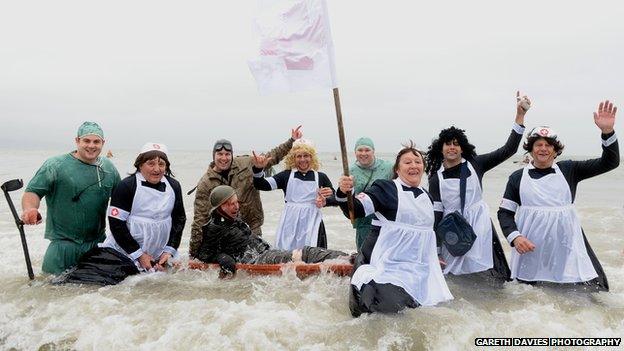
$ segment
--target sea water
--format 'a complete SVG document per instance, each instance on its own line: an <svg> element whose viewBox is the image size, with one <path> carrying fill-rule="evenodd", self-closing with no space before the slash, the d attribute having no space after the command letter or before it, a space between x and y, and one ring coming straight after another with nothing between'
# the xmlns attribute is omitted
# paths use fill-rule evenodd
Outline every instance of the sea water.
<svg viewBox="0 0 624 351"><path fill-rule="evenodd" d="M250 277L243 273L230 280L219 280L216 271L179 271L173 274L159 273L133 276L116 286L103 287L49 284L50 277L41 273L41 263L48 241L43 238L44 225L25 227L36 280L29 282L18 232L4 197L0 202L0 349L7 350L139 350L162 349L189 350L283 350L453 350L474 348L476 337L624 337L624 166L610 173L584 181L578 187L576 206L589 241L600 260L609 279L611 291L598 293L548 287L537 287L510 282L502 286L464 277L447 279L455 299L437 306L414 309L395 315L364 315L358 319L351 318L348 307L349 279L326 274L300 280L291 272L279 277ZM44 159L63 152L59 150L30 151L0 150L0 182L21 177L27 183ZM172 168L185 193L196 185L212 158L209 151L170 151ZM355 251L355 234L349 222L337 208L324 208L323 212L329 247L346 251ZM485 198L497 229L496 213L508 176L519 166L511 161L522 158L518 155L487 173L483 181ZM265 213L264 236L271 244L283 205L283 192L262 192ZM183 263L188 261L188 246L193 215L193 196L184 195L187 222L179 252ZM323 170L335 185L342 168L338 152L320 154ZM112 159L123 177L137 154L121 150ZM10 193L20 212L22 190ZM508 259L511 248L497 228ZM380 155L392 161L394 155Z"/></svg>

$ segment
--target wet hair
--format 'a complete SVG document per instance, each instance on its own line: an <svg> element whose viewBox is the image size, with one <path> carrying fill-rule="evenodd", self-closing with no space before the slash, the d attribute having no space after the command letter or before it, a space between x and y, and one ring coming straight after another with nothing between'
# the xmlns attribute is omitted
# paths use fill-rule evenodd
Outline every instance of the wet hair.
<svg viewBox="0 0 624 351"><path fill-rule="evenodd" d="M564 145L558 140L554 138L551 138L539 136L532 136L527 138L527 141L523 144L523 148L527 153L531 153L535 142L536 142L540 139L541 139L545 140L548 144L554 147L554 151L556 152L557 156L561 155L562 152L564 148Z"/></svg>
<svg viewBox="0 0 624 351"><path fill-rule="evenodd" d="M423 161L424 167L427 164L423 152L415 148L415 145L411 139L408 144L402 144L403 148L397 154L393 168L393 174L392 179L398 178L397 172L399 168L400 160L402 156L408 153L411 153L416 156L420 156Z"/></svg>
<svg viewBox="0 0 624 351"><path fill-rule="evenodd" d="M152 150L144 153L139 154L136 159L134 163L134 167L136 168L135 174L140 171L140 167L145 163L151 160L158 158L164 160L166 164L165 175L172 177L173 175L170 167L170 163L168 159L166 154L160 151L156 150Z"/></svg>
<svg viewBox="0 0 624 351"><path fill-rule="evenodd" d="M284 169L289 170L296 169L296 153L300 151L306 152L311 155L310 170L318 171L320 167L320 163L315 150L312 146L301 143L298 143L293 146L284 159Z"/></svg>
<svg viewBox="0 0 624 351"><path fill-rule="evenodd" d="M439 134L437 139L434 139L428 149L426 157L427 161L427 165L425 172L431 175L439 169L444 159L442 152L443 145L454 140L457 141L462 150L462 158L476 157L475 146L470 144L464 130L452 126L442 130Z"/></svg>

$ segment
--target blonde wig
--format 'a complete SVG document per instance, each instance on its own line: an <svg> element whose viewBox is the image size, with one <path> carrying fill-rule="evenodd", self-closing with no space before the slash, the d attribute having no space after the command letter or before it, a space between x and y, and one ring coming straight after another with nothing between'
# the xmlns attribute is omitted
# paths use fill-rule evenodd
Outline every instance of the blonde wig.
<svg viewBox="0 0 624 351"><path fill-rule="evenodd" d="M315 171L318 171L320 167L320 163L317 156L316 151L314 147L308 144L302 143L295 143L289 152L285 157L284 162L284 166L285 170L289 170L296 169L296 161L295 157L297 152L305 152L311 155L311 163L310 168Z"/></svg>

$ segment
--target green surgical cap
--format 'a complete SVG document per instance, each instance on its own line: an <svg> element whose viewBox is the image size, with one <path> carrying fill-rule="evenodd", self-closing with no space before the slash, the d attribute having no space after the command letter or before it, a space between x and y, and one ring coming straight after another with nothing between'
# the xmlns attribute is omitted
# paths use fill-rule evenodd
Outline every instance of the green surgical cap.
<svg viewBox="0 0 624 351"><path fill-rule="evenodd" d="M375 150L374 144L372 140L373 139L371 139L367 137L362 137L358 139L355 144L355 150L356 150L361 146L367 146L371 148L373 150Z"/></svg>
<svg viewBox="0 0 624 351"><path fill-rule="evenodd" d="M99 137L104 140L104 134L102 128L96 123L87 121L82 124L78 129L77 133L77 137L80 138L89 135L95 135Z"/></svg>

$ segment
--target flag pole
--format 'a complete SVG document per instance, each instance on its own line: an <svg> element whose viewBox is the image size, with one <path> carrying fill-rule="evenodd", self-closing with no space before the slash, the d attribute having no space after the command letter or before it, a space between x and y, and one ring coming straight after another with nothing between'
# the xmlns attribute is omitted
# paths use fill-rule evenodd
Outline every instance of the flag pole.
<svg viewBox="0 0 624 351"><path fill-rule="evenodd" d="M349 176L349 169L347 155L345 138L342 115L338 87L333 88L333 94L335 106L337 121L338 130L341 152L342 159L343 173L345 176ZM351 192L347 192L347 198L349 215L352 225L355 220L354 214L354 210L353 199L351 196Z"/></svg>

